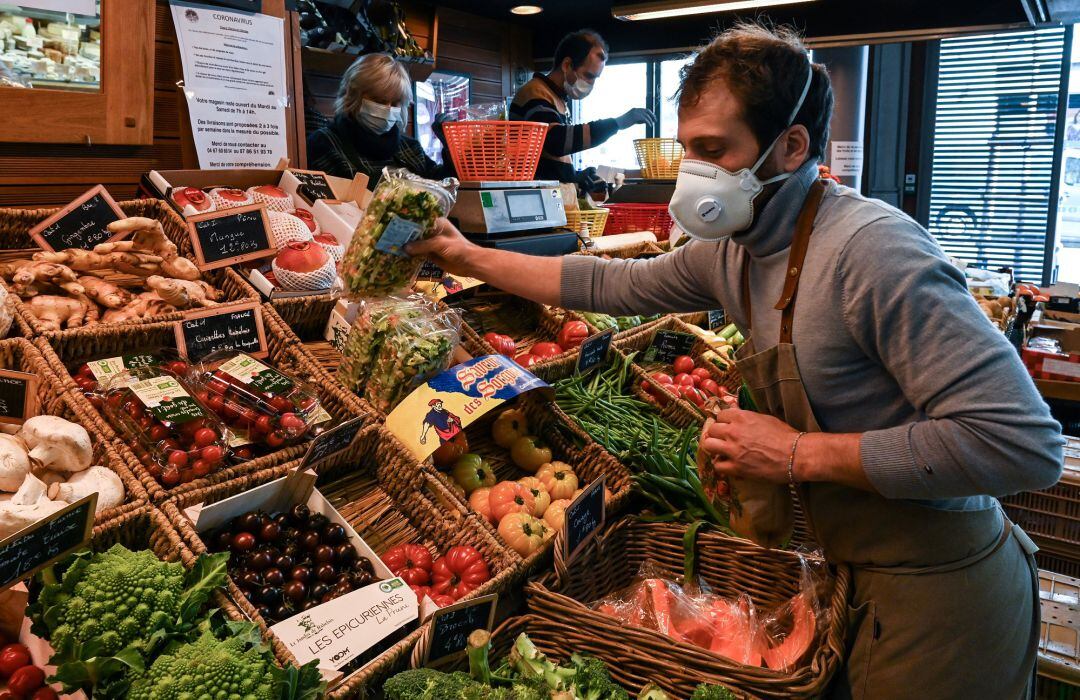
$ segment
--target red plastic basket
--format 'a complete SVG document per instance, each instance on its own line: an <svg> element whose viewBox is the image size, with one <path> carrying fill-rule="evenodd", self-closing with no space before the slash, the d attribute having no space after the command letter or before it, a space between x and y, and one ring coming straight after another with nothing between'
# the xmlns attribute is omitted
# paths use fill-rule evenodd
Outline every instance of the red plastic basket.
<svg viewBox="0 0 1080 700"><path fill-rule="evenodd" d="M460 180L530 180L534 178L549 124L539 122L511 121L459 121L446 123L443 127L448 147Z"/></svg>
<svg viewBox="0 0 1080 700"><path fill-rule="evenodd" d="M656 235L658 241L664 241L668 239L672 221L666 204L616 203L605 205L610 211L604 233L608 235L632 232L651 231Z"/></svg>

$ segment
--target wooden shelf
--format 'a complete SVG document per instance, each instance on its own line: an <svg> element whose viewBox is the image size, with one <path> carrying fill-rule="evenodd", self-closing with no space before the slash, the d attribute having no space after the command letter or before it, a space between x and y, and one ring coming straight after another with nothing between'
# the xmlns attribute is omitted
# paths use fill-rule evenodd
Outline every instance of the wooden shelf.
<svg viewBox="0 0 1080 700"><path fill-rule="evenodd" d="M329 75L340 75L360 56L349 53L337 52L311 47L303 47L302 52L302 59L304 70ZM435 69L435 63L434 59L422 58L401 57L397 58L407 66L411 79L415 81L422 81L427 79Z"/></svg>

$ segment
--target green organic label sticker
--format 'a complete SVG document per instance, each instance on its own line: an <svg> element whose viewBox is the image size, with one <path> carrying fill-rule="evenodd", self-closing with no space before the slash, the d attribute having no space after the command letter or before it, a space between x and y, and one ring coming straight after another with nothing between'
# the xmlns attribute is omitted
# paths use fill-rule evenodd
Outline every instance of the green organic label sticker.
<svg viewBox="0 0 1080 700"><path fill-rule="evenodd" d="M88 367L95 378L100 382L110 379L127 370L157 365L161 362L155 355L144 353L94 360L87 363Z"/></svg>
<svg viewBox="0 0 1080 700"><path fill-rule="evenodd" d="M282 394L293 388L295 384L291 379L274 369L245 354L240 354L221 365L218 370L245 384L249 384L258 390L265 393Z"/></svg>
<svg viewBox="0 0 1080 700"><path fill-rule="evenodd" d="M176 379L166 376L159 376L133 383L130 388L143 404L158 420L182 423L201 418L205 415L200 407Z"/></svg>

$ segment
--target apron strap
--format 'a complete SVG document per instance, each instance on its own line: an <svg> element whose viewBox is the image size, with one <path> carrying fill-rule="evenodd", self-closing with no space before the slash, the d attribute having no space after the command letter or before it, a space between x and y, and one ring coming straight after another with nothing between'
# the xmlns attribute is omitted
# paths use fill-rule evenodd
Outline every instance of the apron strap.
<svg viewBox="0 0 1080 700"><path fill-rule="evenodd" d="M774 308L782 311L779 343L792 343L792 321L799 280L808 248L814 222L825 192L825 182L819 178L812 185L797 219L790 249L784 287L780 299ZM750 287L750 268L751 256L744 252L741 286L742 302L746 315L748 327L752 327L752 311Z"/></svg>

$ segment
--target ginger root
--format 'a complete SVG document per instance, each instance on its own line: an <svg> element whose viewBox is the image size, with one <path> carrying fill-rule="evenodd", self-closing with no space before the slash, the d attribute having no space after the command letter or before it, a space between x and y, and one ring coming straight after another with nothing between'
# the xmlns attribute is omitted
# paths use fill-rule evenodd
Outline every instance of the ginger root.
<svg viewBox="0 0 1080 700"><path fill-rule="evenodd" d="M165 276L190 281L200 280L200 273L196 265L189 259L179 256L177 246L167 238L159 221L143 217L130 217L109 224L108 228L111 233L132 233L132 237L127 240L98 244L94 249L94 253L105 254L117 252L149 253L161 258L160 270Z"/></svg>
<svg viewBox="0 0 1080 700"><path fill-rule="evenodd" d="M219 298L220 292L205 282L201 281L189 281L175 278L171 279L158 276L150 276L146 281L148 287L155 292L166 302L178 308L184 309L199 306L203 307L216 305Z"/></svg>
<svg viewBox="0 0 1080 700"><path fill-rule="evenodd" d="M30 311L39 321L46 331L52 331L59 330L63 327L72 328L83 326L86 322L88 315L92 313L85 298L80 299L50 295L39 295L31 298L26 302Z"/></svg>
<svg viewBox="0 0 1080 700"><path fill-rule="evenodd" d="M32 255L35 261L59 263L79 272L95 274L110 270L143 277L157 274L161 268L161 256L140 253L116 252L105 254L79 249L68 249L63 251L53 252L42 251Z"/></svg>
<svg viewBox="0 0 1080 700"><path fill-rule="evenodd" d="M177 311L176 307L165 302L155 291L141 293L131 302L123 308L106 310L101 320L105 323L117 323L140 320Z"/></svg>
<svg viewBox="0 0 1080 700"><path fill-rule="evenodd" d="M78 278L78 282L85 288L85 294L92 300L109 309L119 309L133 302L134 296L131 292L105 280L90 276L83 276Z"/></svg>
<svg viewBox="0 0 1080 700"><path fill-rule="evenodd" d="M32 297L42 293L44 287L51 285L62 289L72 295L78 295L83 294L84 288L78 281L78 277L73 270L62 264L38 261L33 261L16 270L12 276L13 291L21 297Z"/></svg>

